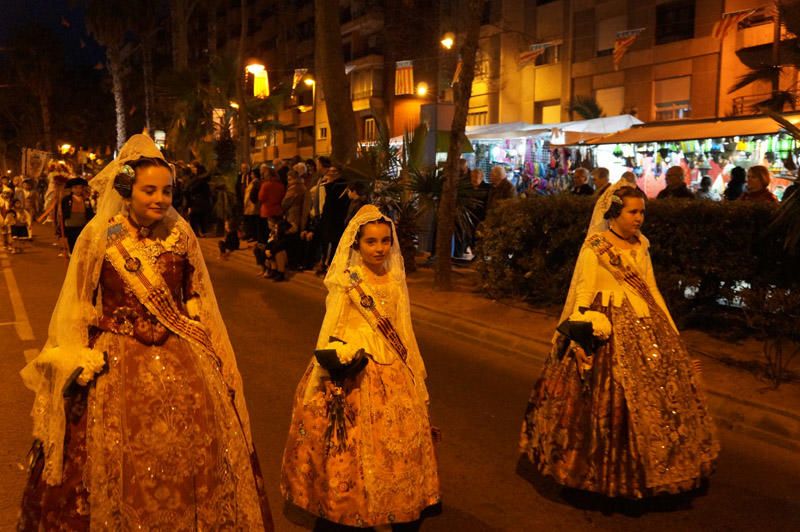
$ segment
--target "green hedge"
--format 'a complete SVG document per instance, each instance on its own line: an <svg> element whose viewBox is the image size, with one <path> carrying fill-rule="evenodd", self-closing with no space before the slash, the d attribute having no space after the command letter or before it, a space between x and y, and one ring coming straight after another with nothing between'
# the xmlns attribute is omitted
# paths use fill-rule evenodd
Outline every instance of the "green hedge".
<svg viewBox="0 0 800 532"><path fill-rule="evenodd" d="M752 309L754 294L769 294L780 288L800 296L799 260L783 252L784 234L767 230L776 209L769 206L745 203L720 203L692 200L649 200L643 232L650 239L652 260L659 287L679 323L693 316L695 321L712 318L712 312L722 315L742 315L736 305L746 300ZM482 277L483 291L491 297L509 297L520 298L538 306L563 305L578 253L585 236L594 202L592 198L559 195L507 201L490 213L479 229L478 268ZM733 304L719 304L721 299ZM786 309L794 314L797 308Z"/></svg>

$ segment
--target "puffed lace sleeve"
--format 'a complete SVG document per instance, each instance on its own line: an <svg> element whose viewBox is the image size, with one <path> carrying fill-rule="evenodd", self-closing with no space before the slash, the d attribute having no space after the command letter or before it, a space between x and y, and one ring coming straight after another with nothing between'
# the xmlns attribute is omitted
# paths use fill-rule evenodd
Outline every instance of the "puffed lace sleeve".
<svg viewBox="0 0 800 532"><path fill-rule="evenodd" d="M599 263L595 252L588 246L584 246L580 253L576 264L575 281L575 301L574 310L590 307L597 291L596 286L596 280Z"/></svg>

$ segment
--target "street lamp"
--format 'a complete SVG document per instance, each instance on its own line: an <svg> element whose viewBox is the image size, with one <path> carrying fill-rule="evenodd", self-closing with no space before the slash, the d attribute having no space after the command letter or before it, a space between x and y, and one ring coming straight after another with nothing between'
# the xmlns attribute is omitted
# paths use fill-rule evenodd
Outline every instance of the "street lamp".
<svg viewBox="0 0 800 532"><path fill-rule="evenodd" d="M230 101L229 104L230 107L234 109L239 109L239 107L240 107L238 103L234 101Z"/></svg>
<svg viewBox="0 0 800 532"><path fill-rule="evenodd" d="M317 125L316 121L317 117L316 94L316 83L313 77L307 74L303 80L304 84L312 89L312 121L313 125L312 130L312 158L316 158L317 148Z"/></svg>
<svg viewBox="0 0 800 532"><path fill-rule="evenodd" d="M424 97L427 95L428 91L428 84L424 82L420 82L417 86L416 92L419 97Z"/></svg>
<svg viewBox="0 0 800 532"><path fill-rule="evenodd" d="M266 68L263 64L252 62L245 67L246 72L254 75L254 76L266 70Z"/></svg>
<svg viewBox="0 0 800 532"><path fill-rule="evenodd" d="M450 50L453 46L455 42L455 36L453 32L446 32L443 36L440 42L443 48Z"/></svg>
<svg viewBox="0 0 800 532"><path fill-rule="evenodd" d="M70 144L66 143L60 146L60 151L62 154L66 154L70 151L72 147Z"/></svg>

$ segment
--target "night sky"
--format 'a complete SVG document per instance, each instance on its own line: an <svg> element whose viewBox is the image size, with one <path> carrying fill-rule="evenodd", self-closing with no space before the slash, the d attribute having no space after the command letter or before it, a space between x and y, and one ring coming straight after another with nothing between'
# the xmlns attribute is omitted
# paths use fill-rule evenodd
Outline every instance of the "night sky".
<svg viewBox="0 0 800 532"><path fill-rule="evenodd" d="M53 30L56 35L62 40L67 68L78 68L95 65L104 58L103 52L91 37L87 36L81 10L70 7L68 0L0 0L0 47L7 46L9 40L19 28L31 23L35 23Z"/></svg>

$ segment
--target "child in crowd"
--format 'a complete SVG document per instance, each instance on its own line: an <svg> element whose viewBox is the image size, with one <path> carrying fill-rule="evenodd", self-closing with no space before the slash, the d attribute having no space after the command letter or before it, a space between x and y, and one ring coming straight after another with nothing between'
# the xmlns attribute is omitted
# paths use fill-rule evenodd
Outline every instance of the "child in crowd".
<svg viewBox="0 0 800 532"><path fill-rule="evenodd" d="M263 276L266 278L270 278L277 282L287 281L286 270L288 262L288 257L286 252L288 241L286 234L289 228L289 224L281 218L277 217L271 217L268 222L270 232L265 252L266 256L266 270Z"/></svg>
<svg viewBox="0 0 800 532"><path fill-rule="evenodd" d="M240 245L238 223L233 219L229 219L224 222L225 238L219 241L220 258L224 260L227 259L232 252L239 249Z"/></svg>
<svg viewBox="0 0 800 532"><path fill-rule="evenodd" d="M10 243L11 253L21 253L23 250L22 243L30 239L31 232L30 229L32 222L32 217L23 207L21 200L14 200L12 208L8 212L6 216L5 225L7 225L9 234L11 239Z"/></svg>

